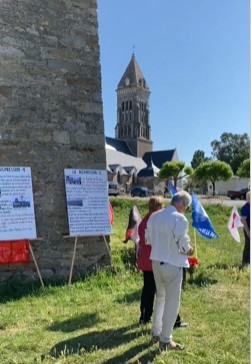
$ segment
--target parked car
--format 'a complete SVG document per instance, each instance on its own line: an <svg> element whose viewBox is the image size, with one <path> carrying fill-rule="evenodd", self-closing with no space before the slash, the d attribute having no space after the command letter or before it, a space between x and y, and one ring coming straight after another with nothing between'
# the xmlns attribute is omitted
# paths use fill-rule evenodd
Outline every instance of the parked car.
<svg viewBox="0 0 251 364"><path fill-rule="evenodd" d="M118 196L119 194L119 184L115 182L108 182L108 195L113 196Z"/></svg>
<svg viewBox="0 0 251 364"><path fill-rule="evenodd" d="M247 188L245 188L238 191L236 190L231 190L227 191L227 196L232 200L234 200L236 198L242 199L246 199L246 193L250 190Z"/></svg>
<svg viewBox="0 0 251 364"><path fill-rule="evenodd" d="M133 187L131 190L131 196L134 197L136 196L141 197L145 197L149 196L150 192L149 194L149 189L146 187Z"/></svg>

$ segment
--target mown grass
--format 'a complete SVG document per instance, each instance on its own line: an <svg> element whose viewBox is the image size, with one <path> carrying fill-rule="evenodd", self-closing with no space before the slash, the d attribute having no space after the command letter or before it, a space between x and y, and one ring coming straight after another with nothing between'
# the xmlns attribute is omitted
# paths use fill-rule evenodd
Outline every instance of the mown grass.
<svg viewBox="0 0 251 364"><path fill-rule="evenodd" d="M250 326L249 322L250 302L249 296L250 278L250 269L240 270L243 242L239 245L233 240L226 227L232 207L209 205L205 208L219 235L219 239L207 240L196 234L197 255L200 263L193 281L187 283L182 293L181 315L189 324L188 329L174 330L174 339L186 346L185 352L159 352L157 347L149 347L150 325L138 326L140 296L142 284L142 277L135 267L135 256L133 243L122 244L128 221L128 215L132 204L136 203L142 216L147 212L147 201L116 198L111 199L115 214L115 222L110 242L114 269L103 268L74 283L69 287L65 284L46 285L44 290L37 284L28 285L12 284L0 289L0 364L52 363L97 364L149 363L160 364L164 363L173 364L246 364L250 362ZM189 231L193 241L193 228Z"/></svg>

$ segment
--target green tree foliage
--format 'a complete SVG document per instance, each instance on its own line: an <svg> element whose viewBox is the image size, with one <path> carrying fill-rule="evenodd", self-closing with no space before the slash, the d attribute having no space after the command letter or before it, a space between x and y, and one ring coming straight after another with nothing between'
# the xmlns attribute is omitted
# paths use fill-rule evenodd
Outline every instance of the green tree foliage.
<svg viewBox="0 0 251 364"><path fill-rule="evenodd" d="M211 144L212 150L213 148L212 154L215 159L222 161L230 165L235 175L242 162L246 159L250 158L250 140L247 133L241 134L223 133L221 136L219 141L217 140L212 141Z"/></svg>
<svg viewBox="0 0 251 364"><path fill-rule="evenodd" d="M246 161L245 159L239 168L238 167L237 174L239 177L250 178L250 159L246 159Z"/></svg>
<svg viewBox="0 0 251 364"><path fill-rule="evenodd" d="M174 161L170 162L165 162L160 170L158 174L158 177L163 180L168 179L173 179L175 188L177 185L177 181L182 178L186 175L190 175L194 172L193 171L192 167L187 166L186 167L184 162L180 161ZM181 175L181 173L184 169L185 175Z"/></svg>
<svg viewBox="0 0 251 364"><path fill-rule="evenodd" d="M192 168L196 169L201 163L206 162L210 160L210 158L206 157L205 156L205 152L201 150L196 150L194 153L191 163Z"/></svg>
<svg viewBox="0 0 251 364"><path fill-rule="evenodd" d="M213 195L215 195L215 182L220 180L224 180L225 181L231 178L233 174L231 167L227 163L220 161L208 161L210 162L205 162L200 165L195 171L194 173L197 180L201 181L205 181L209 180L212 182L213 188Z"/></svg>

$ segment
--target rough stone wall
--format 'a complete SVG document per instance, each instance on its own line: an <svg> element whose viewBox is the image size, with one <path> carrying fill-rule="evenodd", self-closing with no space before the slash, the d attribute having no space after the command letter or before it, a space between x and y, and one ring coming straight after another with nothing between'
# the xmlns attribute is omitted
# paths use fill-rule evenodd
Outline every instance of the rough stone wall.
<svg viewBox="0 0 251 364"><path fill-rule="evenodd" d="M96 0L0 0L0 166L31 166L32 174L37 233L44 240L31 243L43 278L69 276L70 265L73 251L74 239L64 239L63 236L68 234L68 226L65 197L64 176L64 168L99 169L106 169L104 131L101 90L101 73L99 59L99 50ZM80 273L97 264L105 265L110 263L109 255L102 238L82 238L78 245L73 274ZM27 265L0 266L0 281L6 280L12 277L37 279L35 267L31 258L31 263Z"/></svg>

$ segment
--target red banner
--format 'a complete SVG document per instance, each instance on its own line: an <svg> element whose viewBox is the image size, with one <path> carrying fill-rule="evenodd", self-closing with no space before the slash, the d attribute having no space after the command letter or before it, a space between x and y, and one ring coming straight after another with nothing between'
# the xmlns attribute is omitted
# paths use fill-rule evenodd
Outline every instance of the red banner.
<svg viewBox="0 0 251 364"><path fill-rule="evenodd" d="M19 240L17 241L1 241L0 244L0 264L26 263L29 262L29 240Z"/></svg>
<svg viewBox="0 0 251 364"><path fill-rule="evenodd" d="M114 212L111 204L109 201L109 210L110 224L113 225L114 223Z"/></svg>

